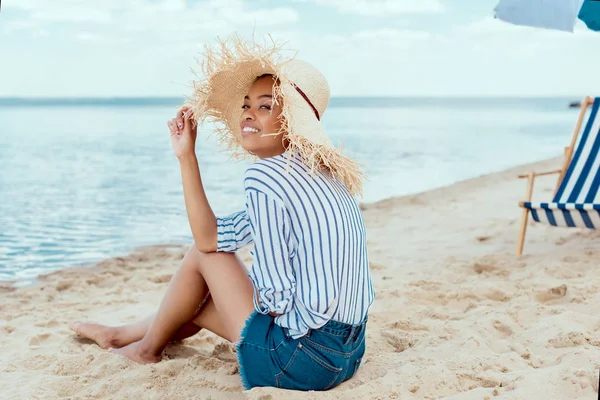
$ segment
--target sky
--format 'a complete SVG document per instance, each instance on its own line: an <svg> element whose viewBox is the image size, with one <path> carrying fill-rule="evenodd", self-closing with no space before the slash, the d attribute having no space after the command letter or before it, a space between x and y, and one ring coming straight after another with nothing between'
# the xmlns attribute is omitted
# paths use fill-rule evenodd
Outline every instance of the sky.
<svg viewBox="0 0 600 400"><path fill-rule="evenodd" d="M37 97L79 97L182 96L190 94L190 85L202 47L234 32L246 38L271 36L275 41L298 51L297 56L315 65L328 78L333 96L577 96L600 94L600 77L592 72L600 62L600 33L590 32L580 21L574 33L519 27L493 19L493 10L498 0L139 0L3 0L0 15L0 96Z"/></svg>

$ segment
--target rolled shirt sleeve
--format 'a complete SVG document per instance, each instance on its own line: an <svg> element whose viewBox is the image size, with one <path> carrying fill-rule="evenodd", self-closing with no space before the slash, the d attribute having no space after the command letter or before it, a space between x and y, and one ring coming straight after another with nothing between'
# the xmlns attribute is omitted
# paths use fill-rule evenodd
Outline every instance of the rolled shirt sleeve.
<svg viewBox="0 0 600 400"><path fill-rule="evenodd" d="M252 271L251 277L253 281L255 292L254 300L256 309L259 313L266 314L271 312L277 314L285 314L293 309L296 283L291 263L292 243L290 239L291 233L291 227L288 212L280 201L270 198L262 192L254 190L246 190L247 213L254 240Z"/></svg>
<svg viewBox="0 0 600 400"><path fill-rule="evenodd" d="M248 220L246 211L240 211L225 217L217 217L217 252L235 252L239 249L251 243L252 243L252 237L249 220Z"/></svg>

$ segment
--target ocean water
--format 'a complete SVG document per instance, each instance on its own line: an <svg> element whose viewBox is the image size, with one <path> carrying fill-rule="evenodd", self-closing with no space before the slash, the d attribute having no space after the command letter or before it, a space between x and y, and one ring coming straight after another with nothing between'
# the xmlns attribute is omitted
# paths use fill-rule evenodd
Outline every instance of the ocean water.
<svg viewBox="0 0 600 400"><path fill-rule="evenodd" d="M160 243L191 243L191 236L185 211L178 163L172 152L166 121L173 116L180 99L35 100L0 99L0 280L12 280L22 283L30 282L40 273L93 263L105 258L127 253L137 246ZM323 121L333 141L339 143L367 168L369 180L365 185L364 202L373 202L389 197L414 193L450 184L457 181L558 155L569 141L578 110L568 108L569 99L504 99L344 98L333 99ZM232 161L217 152L214 138L206 139L210 126L198 134L197 153L207 194L216 214L227 214L243 208L243 173L248 163Z"/></svg>

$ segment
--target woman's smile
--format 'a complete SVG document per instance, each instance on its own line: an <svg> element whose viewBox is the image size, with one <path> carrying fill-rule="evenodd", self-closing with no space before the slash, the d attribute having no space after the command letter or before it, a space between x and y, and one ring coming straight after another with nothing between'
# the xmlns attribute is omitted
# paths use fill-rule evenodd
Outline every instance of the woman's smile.
<svg viewBox="0 0 600 400"><path fill-rule="evenodd" d="M261 132L259 131L261 130L254 125L248 122L244 122L241 124L241 128L242 136L246 136Z"/></svg>

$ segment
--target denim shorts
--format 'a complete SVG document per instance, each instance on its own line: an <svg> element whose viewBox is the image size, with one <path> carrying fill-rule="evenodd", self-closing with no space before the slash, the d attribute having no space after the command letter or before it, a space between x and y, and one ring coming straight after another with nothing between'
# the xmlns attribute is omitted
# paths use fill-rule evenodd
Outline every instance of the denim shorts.
<svg viewBox="0 0 600 400"><path fill-rule="evenodd" d="M273 317L254 312L248 320L239 341L236 346L242 382L245 389L268 386L294 390L328 390L351 378L359 368L365 352L365 341L366 321L360 324L352 325L334 321L330 321L321 328L309 331L308 334L298 339L293 339L286 330L275 324Z"/></svg>

